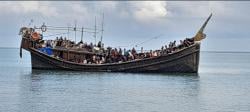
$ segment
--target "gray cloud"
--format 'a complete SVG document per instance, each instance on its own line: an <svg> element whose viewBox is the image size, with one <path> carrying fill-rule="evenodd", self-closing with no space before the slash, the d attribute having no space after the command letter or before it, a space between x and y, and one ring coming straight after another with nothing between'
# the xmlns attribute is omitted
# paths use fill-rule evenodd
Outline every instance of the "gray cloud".
<svg viewBox="0 0 250 112"><path fill-rule="evenodd" d="M202 50L238 50L231 48L233 43L234 42L238 42L234 45L239 46L245 42L248 38L249 34L248 30L250 26L250 16L246 13L250 8L250 2L234 2L212 1L190 2L159 1L155 2L147 1L93 1L95 2L89 1L84 2L78 1L71 2L63 1L33 1L29 2L17 1L16 2L2 1L0 4L0 14L1 18L0 23L1 23L0 30L1 37L0 42L0 47L19 47L20 39L17 34L20 27L29 24L31 18L34 20L34 24L40 25L44 22L49 25L62 26L73 25L76 19L78 26L90 27L94 27L94 19L96 15L98 28L101 24L102 13L105 12L105 24L104 41L106 45L115 46L129 46L141 42L158 35L162 34L163 36L141 45L148 49L153 49L160 48L162 44L164 44L170 41L182 39L186 37L192 37L204 22L208 15L212 12L213 16L205 31L208 37L203 43ZM93 41L93 34L84 34L85 41ZM245 49L240 49L246 51L250 51L250 45L245 45ZM69 36L74 39L73 33ZM52 37L48 37L48 39L52 39Z"/></svg>

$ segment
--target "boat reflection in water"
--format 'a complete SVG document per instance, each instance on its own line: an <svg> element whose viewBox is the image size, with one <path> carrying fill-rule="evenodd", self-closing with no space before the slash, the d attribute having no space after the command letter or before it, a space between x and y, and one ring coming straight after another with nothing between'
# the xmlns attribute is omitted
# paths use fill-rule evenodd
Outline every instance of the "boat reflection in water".
<svg viewBox="0 0 250 112"><path fill-rule="evenodd" d="M131 111L138 110L147 111L152 110L162 111L166 110L166 107L171 107L171 110L178 110L178 106L181 105L194 111L199 108L195 108L197 101L196 101L200 96L200 78L196 75L190 76L194 73L184 73L185 76L175 75L172 73L146 73L146 75L139 73L109 73L105 72L100 74L100 72L90 72L68 71L64 71L32 70L32 74L21 75L20 79L22 79L20 83L22 85L20 88L18 110L27 112L38 111L101 111L105 112L124 111ZM149 106L150 104L150 108L146 108Z"/></svg>

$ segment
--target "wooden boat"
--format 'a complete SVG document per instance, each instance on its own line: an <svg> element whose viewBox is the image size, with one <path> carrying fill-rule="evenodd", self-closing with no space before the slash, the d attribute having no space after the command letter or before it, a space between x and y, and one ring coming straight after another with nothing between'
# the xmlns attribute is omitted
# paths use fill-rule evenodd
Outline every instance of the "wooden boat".
<svg viewBox="0 0 250 112"><path fill-rule="evenodd" d="M167 72L190 73L197 73L199 68L199 62L200 50L201 40L207 36L202 32L206 26L212 15L212 13L207 19L195 36L193 37L194 43L191 45L167 54L163 54L159 56L147 58L131 60L129 61L116 63L88 64L81 63L77 63L69 60L70 56L72 58L73 55L92 55L96 53L92 52L82 51L77 50L52 48L52 52L61 52L66 59L57 58L49 55L45 53L34 47L35 41L26 34L30 28L23 27L20 31L20 34L22 34L22 38L20 50L20 56L22 56L22 51L21 53L22 48L30 52L31 56L32 69L46 69L72 70L78 71L95 72L159 72L163 73ZM30 31L31 33L35 31Z"/></svg>

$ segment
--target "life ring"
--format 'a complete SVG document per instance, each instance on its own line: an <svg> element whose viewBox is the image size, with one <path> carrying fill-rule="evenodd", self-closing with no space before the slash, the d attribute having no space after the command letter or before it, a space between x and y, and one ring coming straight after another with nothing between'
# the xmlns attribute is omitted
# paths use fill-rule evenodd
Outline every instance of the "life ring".
<svg viewBox="0 0 250 112"><path fill-rule="evenodd" d="M34 34L33 32L31 36L32 38L32 39L36 41L37 40L41 38L39 33L38 32L34 32Z"/></svg>

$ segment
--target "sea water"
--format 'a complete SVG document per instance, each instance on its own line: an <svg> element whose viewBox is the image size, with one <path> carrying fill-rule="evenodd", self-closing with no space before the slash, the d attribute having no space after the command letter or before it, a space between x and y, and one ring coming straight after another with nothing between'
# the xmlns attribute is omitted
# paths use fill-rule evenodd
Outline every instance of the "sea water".
<svg viewBox="0 0 250 112"><path fill-rule="evenodd" d="M0 112L236 112L250 112L250 53L210 52L201 52L200 65L198 74L185 74L149 73L145 74L141 73L97 73L83 72L65 71L31 70L30 54L27 51L23 51L23 58L19 58L19 49L2 48L0 51Z"/></svg>

